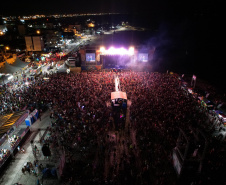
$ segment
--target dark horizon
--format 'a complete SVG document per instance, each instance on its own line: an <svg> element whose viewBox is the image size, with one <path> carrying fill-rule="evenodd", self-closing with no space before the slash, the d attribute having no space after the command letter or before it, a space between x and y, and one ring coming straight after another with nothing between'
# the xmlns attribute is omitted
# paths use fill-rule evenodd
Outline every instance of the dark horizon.
<svg viewBox="0 0 226 185"><path fill-rule="evenodd" d="M191 13L203 13L214 14L220 12L221 6L217 1L212 1L208 0L204 2L190 1L186 1L182 2L177 0L173 1L164 0L154 1L142 0L138 1L132 0L111 0L107 1L103 0L98 1L98 2L90 0L82 1L78 1L66 0L61 2L51 1L53 0L46 1L42 0L36 1L21 0L13 3L10 1L3 1L0 10L0 15L7 16L16 16L42 14L57 14L80 13L118 13L141 14L154 14L166 18L171 15L175 15L175 18L179 19L180 16L186 16Z"/></svg>

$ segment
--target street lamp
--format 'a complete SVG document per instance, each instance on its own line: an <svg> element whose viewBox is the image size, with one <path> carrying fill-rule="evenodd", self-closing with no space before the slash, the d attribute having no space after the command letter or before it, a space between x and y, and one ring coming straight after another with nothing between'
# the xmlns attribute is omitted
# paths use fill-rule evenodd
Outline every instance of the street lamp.
<svg viewBox="0 0 226 185"><path fill-rule="evenodd" d="M6 52L6 51L10 49L7 45L5 48L5 54Z"/></svg>
<svg viewBox="0 0 226 185"><path fill-rule="evenodd" d="M5 57L8 57L6 56L7 50L11 50L10 49L7 45L5 48Z"/></svg>
<svg viewBox="0 0 226 185"><path fill-rule="evenodd" d="M7 50L11 49L7 46L4 48Z"/></svg>

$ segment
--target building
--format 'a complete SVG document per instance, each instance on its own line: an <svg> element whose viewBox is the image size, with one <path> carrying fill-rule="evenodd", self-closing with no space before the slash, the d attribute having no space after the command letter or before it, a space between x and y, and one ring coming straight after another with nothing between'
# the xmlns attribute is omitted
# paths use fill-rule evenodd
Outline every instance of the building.
<svg viewBox="0 0 226 185"><path fill-rule="evenodd" d="M46 22L48 23L45 23L46 28L49 29L53 29L54 27L53 23L52 23Z"/></svg>
<svg viewBox="0 0 226 185"><path fill-rule="evenodd" d="M4 35L8 30L6 26L4 25L0 25L0 35Z"/></svg>
<svg viewBox="0 0 226 185"><path fill-rule="evenodd" d="M76 26L75 24L75 29L79 32L83 31L82 30L81 24L77 24Z"/></svg>
<svg viewBox="0 0 226 185"><path fill-rule="evenodd" d="M26 29L24 24L19 24L18 27L18 31L20 36L24 36L26 33Z"/></svg>
<svg viewBox="0 0 226 185"><path fill-rule="evenodd" d="M26 48L26 49L28 52L31 51L42 51L44 50L44 46L43 37L41 36L25 36Z"/></svg>

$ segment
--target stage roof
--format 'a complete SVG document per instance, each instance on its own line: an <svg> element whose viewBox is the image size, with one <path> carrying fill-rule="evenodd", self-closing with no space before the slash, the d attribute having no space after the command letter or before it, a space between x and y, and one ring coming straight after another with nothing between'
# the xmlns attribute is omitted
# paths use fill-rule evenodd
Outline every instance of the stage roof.
<svg viewBox="0 0 226 185"><path fill-rule="evenodd" d="M123 99L127 99L127 95L126 92L118 91L114 92L111 92L111 100L118 99L119 98Z"/></svg>

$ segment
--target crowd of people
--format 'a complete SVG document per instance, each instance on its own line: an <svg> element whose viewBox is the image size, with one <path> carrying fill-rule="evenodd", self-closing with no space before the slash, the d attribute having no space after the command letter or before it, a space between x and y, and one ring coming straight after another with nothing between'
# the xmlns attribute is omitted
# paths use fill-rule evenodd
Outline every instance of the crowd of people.
<svg viewBox="0 0 226 185"><path fill-rule="evenodd" d="M128 101L128 106L124 129L115 130L115 121L113 118L110 95L115 89L114 78L115 72L95 71L97 72L84 72L73 74L52 74L47 82L41 78L30 84L23 92L15 90L11 93L20 94L17 96L8 94L8 101L14 103L20 108L26 106L33 108L38 105L49 105L51 112L50 116L56 120L52 125L50 135L47 140L53 148L59 148L66 153L66 163L62 175L62 180L71 184L177 184L178 178L173 167L172 151L176 144L179 133L179 129L183 129L185 133L189 133L191 128L195 128L206 129L208 121L205 113L200 110L200 106L194 98L185 93L180 86L180 80L173 75L158 73L124 71L116 73L120 80L121 89L127 93ZM193 183L202 185L213 184L214 181L218 180L225 168L221 154L221 148L208 137L209 141L209 145L207 151L202 175L192 179Z"/></svg>
<svg viewBox="0 0 226 185"><path fill-rule="evenodd" d="M24 77L22 80L15 79L12 81L10 81L6 84L0 87L0 115L3 115L12 113L18 111L23 110L27 107L25 107L26 103L21 102L21 96L26 89L28 89L30 83L34 83L33 79Z"/></svg>
<svg viewBox="0 0 226 185"><path fill-rule="evenodd" d="M1 149L0 152L0 167L3 165L7 157L9 157L10 153L11 152L7 149Z"/></svg>

